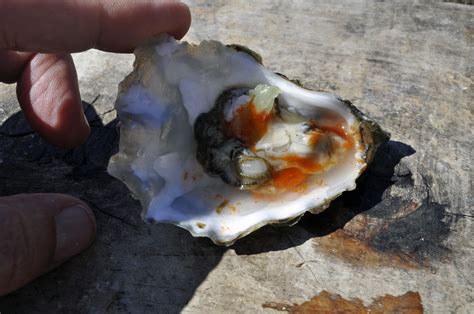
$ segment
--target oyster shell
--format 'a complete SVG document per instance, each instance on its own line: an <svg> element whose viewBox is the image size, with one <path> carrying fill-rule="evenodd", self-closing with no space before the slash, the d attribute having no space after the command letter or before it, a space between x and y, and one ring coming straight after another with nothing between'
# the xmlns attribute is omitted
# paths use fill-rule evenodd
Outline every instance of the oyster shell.
<svg viewBox="0 0 474 314"><path fill-rule="evenodd" d="M355 181L371 160L378 146L389 138L388 134L366 117L350 103L328 93L306 90L283 76L270 71L263 66L258 55L242 46L228 46L216 41L205 41L196 46L164 36L154 42L138 48L133 72L120 84L116 107L121 124L120 151L110 159L108 171L127 185L143 206L142 216L146 221L172 223L188 230L195 236L206 236L216 243L230 245L237 239L267 224L294 222L307 211L318 213L325 209L331 201L345 191L355 189ZM231 127L240 107L249 106L260 96L250 94L259 85L263 88L276 88L279 92L264 113L273 117L263 133L251 141ZM298 180L287 180L285 170L296 169ZM312 170L299 163L301 158L319 165ZM289 186L277 184L277 176L283 176ZM248 125L239 124L242 132L249 129ZM319 139L310 145L310 137ZM288 159L290 154L299 160Z"/></svg>

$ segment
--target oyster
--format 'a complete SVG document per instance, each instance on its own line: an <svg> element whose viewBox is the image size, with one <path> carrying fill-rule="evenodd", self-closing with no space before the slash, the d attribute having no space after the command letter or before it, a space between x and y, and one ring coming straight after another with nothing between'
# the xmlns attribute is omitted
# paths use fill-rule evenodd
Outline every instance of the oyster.
<svg viewBox="0 0 474 314"><path fill-rule="evenodd" d="M120 84L116 107L121 124L120 150L110 161L108 171L127 185L143 206L142 216L146 221L173 223L188 230L195 236L206 236L218 244L230 245L237 239L267 224L294 222L307 211L318 214L343 192L355 188L355 181L371 160L378 146L390 136L348 102L328 93L307 90L283 76L270 71L263 66L258 55L242 46L228 46L216 41L205 41L196 46L165 36L137 49L133 72Z"/></svg>

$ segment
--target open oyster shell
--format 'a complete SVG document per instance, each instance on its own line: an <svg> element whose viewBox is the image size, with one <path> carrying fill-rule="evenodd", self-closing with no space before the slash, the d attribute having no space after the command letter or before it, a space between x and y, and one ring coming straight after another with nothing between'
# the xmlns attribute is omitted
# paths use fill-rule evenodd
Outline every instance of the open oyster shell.
<svg viewBox="0 0 474 314"><path fill-rule="evenodd" d="M121 124L120 151L110 159L108 173L123 181L143 205L142 217L147 221L171 223L187 229L195 236L210 237L215 243L229 245L239 238L267 224L284 223L297 220L307 211L318 213L325 209L331 201L345 191L355 189L355 181L367 166L379 145L388 139L389 135L348 102L328 93L310 91L263 67L259 56L245 47L237 46L227 46L215 41L206 41L197 46L175 40L169 37L162 37L156 41L138 48L133 72L120 84L116 107ZM222 94L235 88L253 88L259 84L266 84L277 88L281 91L277 98L278 110L318 122L334 119L343 126L352 142L351 146L337 154L337 160L332 161L330 166L308 177L303 188L278 191L267 194L261 192L262 186L257 192L224 183L221 177L213 175L196 157L198 146L195 131L196 120L203 114L211 112Z"/></svg>

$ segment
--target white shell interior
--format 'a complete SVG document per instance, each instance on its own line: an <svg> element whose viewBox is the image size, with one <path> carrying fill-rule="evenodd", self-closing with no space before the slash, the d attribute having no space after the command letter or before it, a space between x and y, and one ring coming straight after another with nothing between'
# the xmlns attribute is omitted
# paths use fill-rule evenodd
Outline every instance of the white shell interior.
<svg viewBox="0 0 474 314"><path fill-rule="evenodd" d="M252 88L260 83L278 86L283 91L278 98L280 104L305 116L317 115L322 108L336 112L346 120L349 126L359 123L346 105L332 94L312 91L301 88L266 69L245 52L239 52L216 41L207 41L195 46L165 37L158 42L137 48L135 70L121 84L116 104L121 122L120 152L111 158L108 170L110 174L122 180L142 203L144 220L172 223L187 229L195 236L207 236L217 243L230 244L238 238L266 224L285 221L299 216L309 210L316 212L326 207L330 201L345 191L355 188L355 180L366 165L361 160L359 143L341 160L340 164L332 168L311 183L311 188L303 193L289 192L273 200L256 199L250 192L238 190L223 183L220 178L208 176L195 158L196 145L193 133L193 124L199 115L210 110L221 93L229 88L246 86Z"/></svg>

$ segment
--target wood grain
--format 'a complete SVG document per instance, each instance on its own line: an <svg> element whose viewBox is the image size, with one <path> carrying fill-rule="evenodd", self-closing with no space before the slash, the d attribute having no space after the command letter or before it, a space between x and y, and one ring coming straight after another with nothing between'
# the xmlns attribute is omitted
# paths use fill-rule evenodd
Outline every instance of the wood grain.
<svg viewBox="0 0 474 314"><path fill-rule="evenodd" d="M0 85L0 195L34 192L59 192L72 194L88 202L97 215L98 238L95 244L81 255L22 289L0 300L0 312L171 312L206 313L271 311L262 307L265 303L301 304L325 290L346 299L358 299L366 305L386 294L399 296L411 291L418 293L426 313L467 313L473 309L474 264L473 233L473 105L474 7L456 3L422 1L418 2L366 1L222 1L189 0L193 15L192 29L185 39L194 42L211 39L248 46L259 53L268 67L300 81L309 88L329 91L348 99L392 133L392 141L385 145L356 190L346 194L320 215L307 215L294 227L266 227L226 249L214 246L208 240L192 238L186 231L167 225L149 225L141 222L139 204L122 184L108 175L105 170L108 159L117 147L117 123L113 106L118 83L131 69L132 57L91 51L75 55L84 107L92 127L91 137L85 145L75 150L61 150L50 146L33 133L19 112L13 86Z"/></svg>

